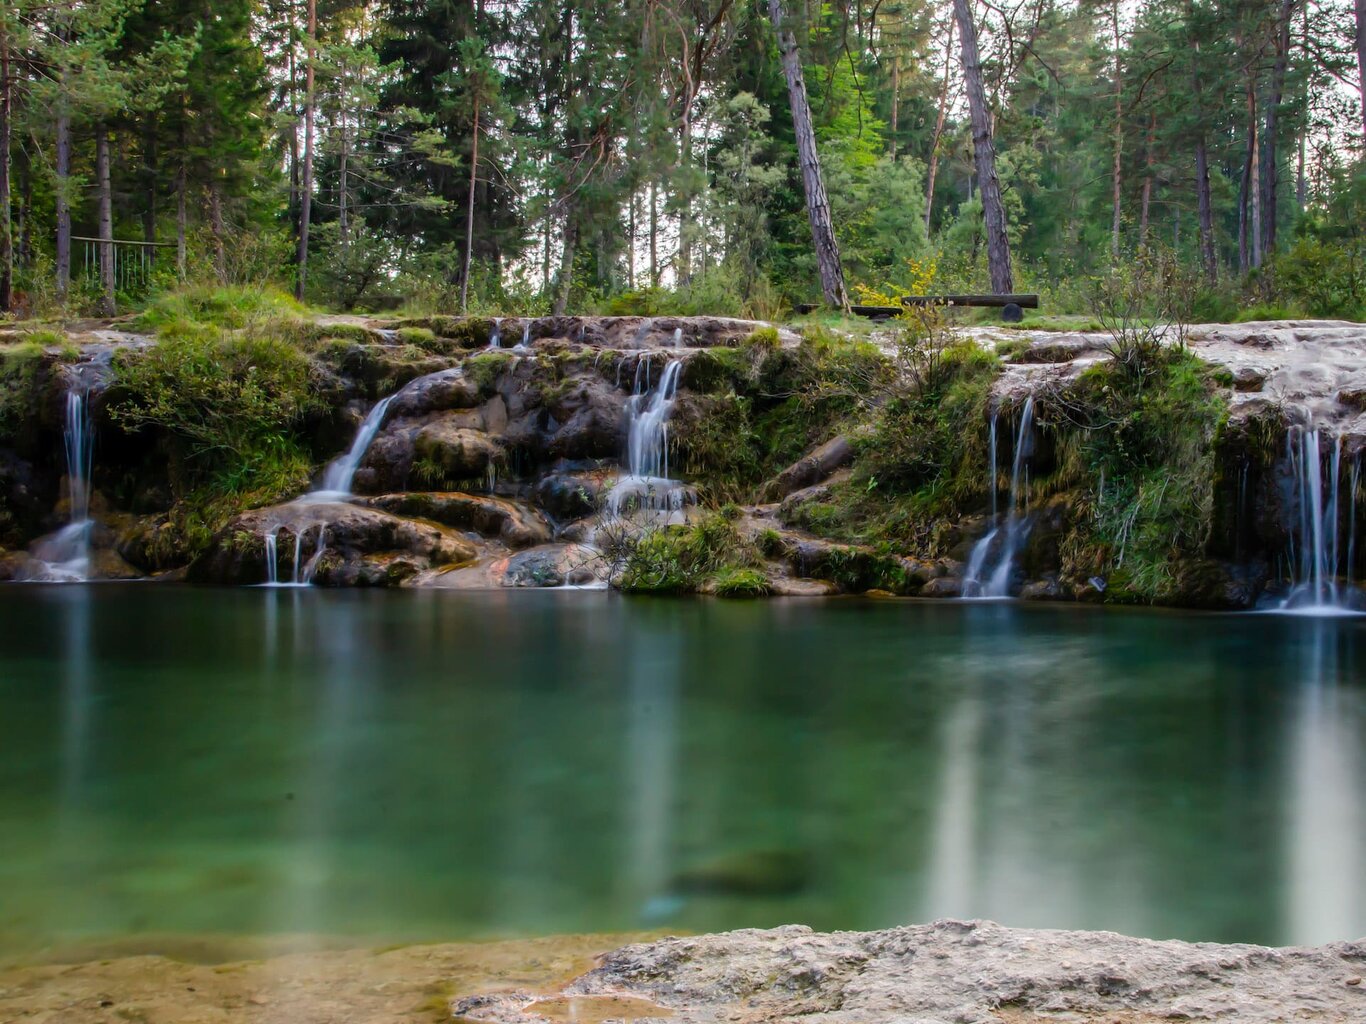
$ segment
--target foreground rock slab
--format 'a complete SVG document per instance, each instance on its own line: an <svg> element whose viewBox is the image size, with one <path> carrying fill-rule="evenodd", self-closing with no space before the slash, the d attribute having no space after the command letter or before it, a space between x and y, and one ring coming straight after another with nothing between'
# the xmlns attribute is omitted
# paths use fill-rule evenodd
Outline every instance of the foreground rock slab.
<svg viewBox="0 0 1366 1024"><path fill-rule="evenodd" d="M1234 1021L1245 1024L1299 1021L1366 1022L1366 940L1312 948L1272 948L1137 939L1109 933L1009 929L989 922L941 922L878 932L818 934L803 926L668 939L625 947L602 957L598 967L566 985L556 999L523 991L473 993L451 1004L455 1017L499 1024L541 1024L558 1019L563 1001L585 1000L589 1006L607 997L633 1001L632 1018L665 1017L681 1022L757 1022L807 1020L824 1024L980 1024L1058 1020L1134 1024L1161 1021Z"/></svg>

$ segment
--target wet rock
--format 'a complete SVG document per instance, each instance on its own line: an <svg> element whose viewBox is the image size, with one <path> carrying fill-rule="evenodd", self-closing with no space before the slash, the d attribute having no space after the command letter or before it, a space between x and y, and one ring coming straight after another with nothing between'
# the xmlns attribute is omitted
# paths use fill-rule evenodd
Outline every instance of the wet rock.
<svg viewBox="0 0 1366 1024"><path fill-rule="evenodd" d="M564 521L579 519L592 514L599 509L605 486L602 476L583 473L552 473L537 482L534 492L535 501L554 519Z"/></svg>
<svg viewBox="0 0 1366 1024"><path fill-rule="evenodd" d="M409 492L381 496L364 500L367 506L405 517L428 519L447 526L476 532L486 537L498 539L511 548L524 548L550 541L550 528L539 515L510 501L496 497L455 492Z"/></svg>
<svg viewBox="0 0 1366 1024"><path fill-rule="evenodd" d="M355 504L298 502L241 513L216 535L208 550L190 566L192 581L256 585L267 580L265 536L274 531L282 579L292 575L294 538L303 535L302 558L312 559L320 536L324 551L318 558L316 582L325 585L392 586L423 570L471 562L477 554L475 547L467 540L433 523L412 520Z"/></svg>
<svg viewBox="0 0 1366 1024"><path fill-rule="evenodd" d="M942 576L929 581L920 589L918 596L929 598L956 598L961 596L962 590L962 580L956 577Z"/></svg>
<svg viewBox="0 0 1366 1024"><path fill-rule="evenodd" d="M774 596L797 597L824 597L836 595L840 592L838 586L831 581L780 576L771 579L771 591Z"/></svg>
<svg viewBox="0 0 1366 1024"><path fill-rule="evenodd" d="M1263 390L1268 374L1260 368L1249 365L1243 365L1231 370L1232 385L1236 391L1246 393L1259 392Z"/></svg>
<svg viewBox="0 0 1366 1024"><path fill-rule="evenodd" d="M164 516L138 516L118 531L114 544L115 549L124 560L143 572L151 574L162 572L185 565L190 559L189 544L182 531Z"/></svg>
<svg viewBox="0 0 1366 1024"><path fill-rule="evenodd" d="M414 453L418 459L437 469L449 480L473 480L484 477L501 456L502 448L487 435L475 430L455 425L448 421L441 420L422 426L413 439Z"/></svg>
<svg viewBox="0 0 1366 1024"><path fill-rule="evenodd" d="M1019 596L1021 600L1064 600L1069 596L1067 590L1056 576L1050 576L1045 578L1027 583L1020 591Z"/></svg>
<svg viewBox="0 0 1366 1024"><path fill-rule="evenodd" d="M824 480L837 470L852 461L854 452L849 440L843 436L838 436L821 445L785 469L765 485L762 491L762 501L779 502L794 492Z"/></svg>
<svg viewBox="0 0 1366 1024"><path fill-rule="evenodd" d="M595 549L579 544L544 545L524 551L493 563L487 574L494 585L517 588L543 588L570 585L583 586L601 582L605 568L601 556Z"/></svg>

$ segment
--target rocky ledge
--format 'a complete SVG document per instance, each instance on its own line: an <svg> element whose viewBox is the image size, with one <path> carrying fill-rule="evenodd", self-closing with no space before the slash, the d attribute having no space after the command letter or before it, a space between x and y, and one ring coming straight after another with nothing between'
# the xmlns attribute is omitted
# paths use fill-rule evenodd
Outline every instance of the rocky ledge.
<svg viewBox="0 0 1366 1024"><path fill-rule="evenodd" d="M1309 948L1282 948L1136 939L1112 933L1010 929L990 922L941 922L876 932L816 933L802 925L664 940L624 947L600 958L598 966L553 992L499 991L460 995L450 1005L454 1018L498 1024L536 1024L579 1017L634 1019L667 1018L684 1023L818 1020L824 1024L974 1024L1056 1020L1135 1024L1162 1021L1236 1021L1241 1024L1299 1021L1341 1022L1366 1020L1366 940Z"/></svg>

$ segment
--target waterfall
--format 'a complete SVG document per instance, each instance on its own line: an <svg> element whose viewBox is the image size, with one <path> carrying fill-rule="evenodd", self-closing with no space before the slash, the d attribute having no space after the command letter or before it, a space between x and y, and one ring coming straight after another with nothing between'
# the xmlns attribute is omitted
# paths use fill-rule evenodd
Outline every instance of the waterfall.
<svg viewBox="0 0 1366 1024"><path fill-rule="evenodd" d="M1286 460L1291 478L1292 522L1288 548L1291 589L1280 607L1284 610L1313 614L1346 610L1337 580L1342 565L1340 484L1342 477L1342 436L1325 439L1320 430L1296 428L1287 434ZM1354 458L1349 480L1349 532L1347 544L1348 575L1355 556L1356 485L1359 469Z"/></svg>
<svg viewBox="0 0 1366 1024"><path fill-rule="evenodd" d="M495 317L492 322L492 326L488 348L495 349L501 348L501 318Z"/></svg>
<svg viewBox="0 0 1366 1024"><path fill-rule="evenodd" d="M1004 525L995 525L972 549L963 579L963 597L968 598L1003 598L1009 596L1016 556L1028 535L1027 483L1027 460L1032 450L1033 396L1028 396L1023 407L1012 461L1011 480L1006 521ZM997 482L996 417L993 413L989 441L991 468L990 490L992 494L993 523L997 515L996 486Z"/></svg>
<svg viewBox="0 0 1366 1024"><path fill-rule="evenodd" d="M682 328L676 328L673 334L673 347L678 348L683 347L683 332Z"/></svg>
<svg viewBox="0 0 1366 1024"><path fill-rule="evenodd" d="M399 392L379 400L363 420L348 451L340 458L332 462L325 471L320 486L307 497L311 500L336 500L350 496L355 473L370 446L382 427L388 408Z"/></svg>
<svg viewBox="0 0 1366 1024"><path fill-rule="evenodd" d="M97 370L103 363L98 360L71 368L70 384L65 397L63 440L67 479L68 525L33 545L33 554L43 565L35 579L54 582L79 582L88 579L90 561L90 535L94 524L90 516L91 482L94 448L94 431L91 412L90 397L93 382L83 372L87 366Z"/></svg>
<svg viewBox="0 0 1366 1024"><path fill-rule="evenodd" d="M675 359L668 361L655 387L650 386L650 362L647 356L637 363L633 392L627 403L628 435L626 466L627 474L618 481L609 494L608 507L613 514L619 514L633 497L642 506L656 511L681 509L687 498L687 490L668 477L668 418L674 407L683 361Z"/></svg>
<svg viewBox="0 0 1366 1024"><path fill-rule="evenodd" d="M294 541L293 560L288 581L282 581L280 572L278 535L281 527L276 525L263 536L266 579L264 586L273 588L308 587L312 585L318 564L325 551L326 522L318 522L312 555L305 561L303 556L305 539L310 525L299 525L294 528Z"/></svg>
<svg viewBox="0 0 1366 1024"><path fill-rule="evenodd" d="M531 320L524 320L521 340L514 348L515 351L524 351L528 350L530 343L530 334Z"/></svg>

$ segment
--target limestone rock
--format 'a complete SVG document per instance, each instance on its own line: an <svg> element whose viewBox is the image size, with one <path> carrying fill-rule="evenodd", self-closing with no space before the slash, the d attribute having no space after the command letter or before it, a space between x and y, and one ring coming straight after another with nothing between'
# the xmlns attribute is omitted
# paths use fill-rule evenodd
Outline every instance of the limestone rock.
<svg viewBox="0 0 1366 1024"><path fill-rule="evenodd" d="M501 456L502 448L486 434L439 419L421 428L414 437L414 451L417 457L437 467L449 480L472 480L482 478Z"/></svg>
<svg viewBox="0 0 1366 1024"><path fill-rule="evenodd" d="M825 480L835 471L852 461L854 452L849 440L841 435L822 444L785 469L763 487L763 500L771 502L781 501L794 492Z"/></svg>
<svg viewBox="0 0 1366 1024"><path fill-rule="evenodd" d="M462 530L470 530L492 539L498 539L511 548L524 548L550 541L550 528L538 514L513 502L492 496L469 494L461 492L407 492L380 496L364 501L367 506L405 517L426 519Z"/></svg>

